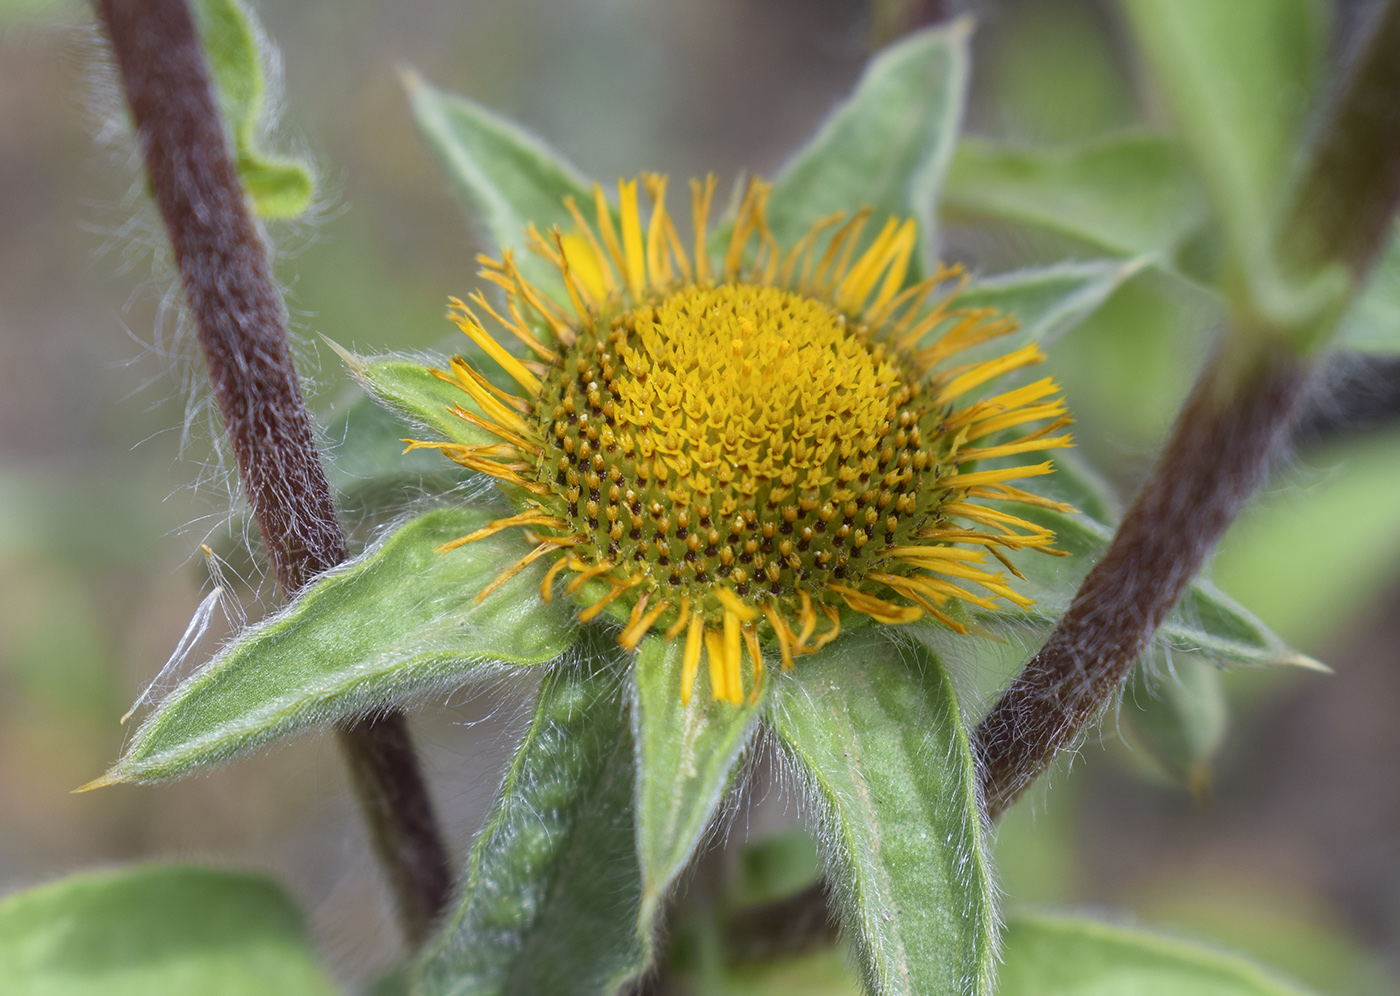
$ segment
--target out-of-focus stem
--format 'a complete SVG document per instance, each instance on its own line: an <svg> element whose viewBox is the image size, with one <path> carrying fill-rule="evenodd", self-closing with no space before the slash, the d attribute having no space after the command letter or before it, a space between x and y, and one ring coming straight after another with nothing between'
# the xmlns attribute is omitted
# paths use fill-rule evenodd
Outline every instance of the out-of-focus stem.
<svg viewBox="0 0 1400 996"><path fill-rule="evenodd" d="M1335 262L1345 265L1359 285L1393 231L1396 207L1400 202L1400 2L1390 0L1378 10L1367 44L1357 58L1317 139L1314 155L1296 193L1282 243L1287 265L1304 271Z"/></svg>
<svg viewBox="0 0 1400 996"><path fill-rule="evenodd" d="M289 352L280 295L271 276L266 250L248 210L244 190L229 153L218 104L186 0L98 0L98 9L110 39L140 141L150 183L177 260L184 290L224 425L252 511L283 594L289 598L315 576L345 560L347 550ZM447 860L402 712L390 712L380 718L344 725L338 732L376 849L394 886L406 935L416 943L445 906L452 886Z"/></svg>

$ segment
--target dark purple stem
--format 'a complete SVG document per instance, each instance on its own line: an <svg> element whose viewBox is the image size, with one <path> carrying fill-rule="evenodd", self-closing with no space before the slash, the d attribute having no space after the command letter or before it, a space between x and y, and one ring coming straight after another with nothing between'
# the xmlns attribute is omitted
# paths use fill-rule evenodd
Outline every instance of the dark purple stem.
<svg viewBox="0 0 1400 996"><path fill-rule="evenodd" d="M1045 645L1031 659L975 731L988 817L994 820L1062 750L1074 744L1110 701L1154 632L1263 477L1289 427L1305 383L1303 362L1294 350L1282 345L1257 358L1241 374L1229 353L1216 357L1205 371L1179 417L1170 440L1148 480L1124 518L1107 552L1087 577Z"/></svg>
<svg viewBox="0 0 1400 996"><path fill-rule="evenodd" d="M248 211L244 189L232 161L204 57L186 0L98 0L98 8L114 51L155 197L177 260L185 293L225 428L253 514L283 594L289 599L312 578L345 560L346 546L288 349L281 299L271 274L265 246ZM344 725L337 730L376 848L395 887L406 934L414 942L422 939L449 899L451 883L447 860L402 712L392 711L380 718Z"/></svg>

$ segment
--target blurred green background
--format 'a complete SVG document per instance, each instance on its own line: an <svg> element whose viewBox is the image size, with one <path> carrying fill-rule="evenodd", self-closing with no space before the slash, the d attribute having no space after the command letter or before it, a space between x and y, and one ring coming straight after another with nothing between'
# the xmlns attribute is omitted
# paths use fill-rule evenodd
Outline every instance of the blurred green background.
<svg viewBox="0 0 1400 996"><path fill-rule="evenodd" d="M94 143L124 127L87 11L65 0L0 0L0 892L94 865L175 856L273 870L308 906L323 951L343 978L362 978L396 954L395 929L328 740L298 741L184 784L68 794L116 757L125 732L117 720L171 652L208 586L197 546L228 534L231 482L211 444L204 388L168 306L174 287L126 142ZM1260 672L1225 675L1232 715L1207 802L1192 797L1120 733L1120 715L1004 822L996 849L1008 903L1092 904L1250 949L1329 994L1394 993L1400 955L1400 500L1400 434L1392 430L1297 450L1229 535L1213 569L1216 580L1300 649L1332 664L1336 674ZM274 229L313 406L328 427L356 395L315 333L365 351L428 349L445 340L444 299L472 288L478 242L410 122L396 74L403 64L517 118L597 178L655 168L676 175L770 173L853 83L866 55L871 18L864 4L794 0L466 0L306 0L259 11L286 64L282 150L309 152L321 174L316 220ZM1083 0L990 0L952 6L978 15L970 131L1026 144L1076 142L1127 127L1163 127L1110 4ZM1211 314L1180 282L1146 271L1055 347L1052 362L1078 416L1081 451L1128 494L1161 440L1211 341ZM415 721L444 819L460 852L480 820L524 715L521 687L432 702ZM1099 252L1033 226L988 225L950 210L944 239L949 254L984 272ZM755 836L792 822L794 807L775 796L743 828ZM252 575L238 592L254 618L270 605L271 588ZM1337 51L1365 3L1340 5ZM225 631L218 615L202 653ZM257 570L231 555L233 572Z"/></svg>

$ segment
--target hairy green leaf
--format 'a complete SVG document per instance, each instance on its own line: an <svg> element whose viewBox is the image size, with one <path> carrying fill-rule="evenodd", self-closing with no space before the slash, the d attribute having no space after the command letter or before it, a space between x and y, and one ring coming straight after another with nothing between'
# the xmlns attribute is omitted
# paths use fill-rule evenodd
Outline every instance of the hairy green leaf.
<svg viewBox="0 0 1400 996"><path fill-rule="evenodd" d="M418 126L494 247L521 249L526 245L526 227L533 222L543 234L555 225L567 232L574 226L562 200L571 194L585 211L593 200L590 181L547 144L512 121L465 97L444 93L410 70L403 77ZM524 276L561 300L565 299L558 269L527 249L517 252L516 260Z"/></svg>
<svg viewBox="0 0 1400 996"><path fill-rule="evenodd" d="M303 914L281 886L264 876L229 870L185 865L148 865L118 871L78 874L0 900L0 991L10 996L331 996L337 990L317 961Z"/></svg>
<svg viewBox="0 0 1400 996"><path fill-rule="evenodd" d="M1133 33L1174 116L1225 233L1236 269L1248 280L1255 295L1274 293L1277 280L1271 245L1285 197L1298 166L1297 154L1312 101L1317 97L1327 48L1328 6L1316 0L1123 0Z"/></svg>
<svg viewBox="0 0 1400 996"><path fill-rule="evenodd" d="M191 7L217 92L236 167L257 213L265 217L284 218L300 215L310 204L315 188L308 165L292 158L270 155L262 150L259 137L264 109L265 78L259 50L261 31L253 14L240 0L195 0Z"/></svg>
<svg viewBox="0 0 1400 996"><path fill-rule="evenodd" d="M468 858L460 900L422 960L417 991L425 996L467 996L477 994L610 994L640 973L651 950L651 927L638 931L641 885L636 859L633 804L634 768L625 689L615 661L617 651L603 648L607 637L594 633L586 659L554 670L545 677L532 721L512 761L494 808Z"/></svg>
<svg viewBox="0 0 1400 996"><path fill-rule="evenodd" d="M1010 918L1004 939L1004 962L1000 971L999 996L1088 996L1092 994L1130 994L1142 996L1304 996L1304 991L1241 957L1178 939L1085 919L1031 915Z"/></svg>
<svg viewBox="0 0 1400 996"><path fill-rule="evenodd" d="M480 417L480 409L467 392L435 375L432 361L392 354L376 357L361 357L326 339L338 354L350 372L365 390L411 426L420 427L432 436L452 442L472 445L500 443L499 437L453 414L457 406ZM437 369L446 368L447 362L437 360ZM490 364L479 364L489 369Z"/></svg>
<svg viewBox="0 0 1400 996"><path fill-rule="evenodd" d="M179 685L146 720L119 761L97 784L160 780L178 776L314 726L365 713L408 694L497 673L500 664L530 665L552 660L569 648L576 627L569 604L541 602L537 592L545 562L538 561L479 602L474 597L531 548L518 529L507 529L442 555L436 547L484 526L500 512L475 508L440 508L404 524L372 550L312 584L289 608L239 635L206 666Z"/></svg>
<svg viewBox="0 0 1400 996"><path fill-rule="evenodd" d="M954 692L940 661L925 647L899 644L886 628L871 626L848 633L774 683L770 712L777 741L809 789L840 900L844 926L855 938L870 991L927 996L989 994L997 943L994 886L983 848L974 763Z"/></svg>
<svg viewBox="0 0 1400 996"><path fill-rule="evenodd" d="M874 210L874 223L881 226L889 215L914 217L921 228L924 270L931 273L937 258L934 211L953 150L965 100L971 20L959 18L947 26L915 32L873 57L852 95L836 109L807 144L797 151L776 177L768 208L768 223L780 246L792 246L819 217L868 205Z"/></svg>
<svg viewBox="0 0 1400 996"><path fill-rule="evenodd" d="M1207 220L1205 196L1179 145L1169 137L1147 134L1119 134L1071 146L1015 147L967 137L958 144L939 208L943 212L1043 226L1119 255L1162 254L1168 258Z"/></svg>
<svg viewBox="0 0 1400 996"><path fill-rule="evenodd" d="M684 640L652 636L642 642L635 669L632 716L637 747L636 838L643 883L642 925L650 924L674 881L690 860L733 778L735 766L750 735L770 682L765 682L759 694L738 706L712 699L708 680L697 680L688 703L681 703L681 686Z"/></svg>

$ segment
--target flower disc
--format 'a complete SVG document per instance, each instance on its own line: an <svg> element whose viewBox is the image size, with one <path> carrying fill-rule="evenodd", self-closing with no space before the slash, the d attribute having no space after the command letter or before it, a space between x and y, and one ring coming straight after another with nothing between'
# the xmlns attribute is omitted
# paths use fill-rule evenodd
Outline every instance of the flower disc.
<svg viewBox="0 0 1400 996"><path fill-rule="evenodd" d="M858 580L874 549L894 546L918 526L919 495L926 483L936 483L937 455L921 445L922 423L931 419L926 392L909 385L907 373L883 345L870 342L830 305L782 288L739 284L679 289L652 305L621 313L580 339L545 381L541 396L545 467L553 469L552 490L564 498L573 531L588 538L592 558L645 573L647 589L690 598L692 607L718 616L722 610L713 582L724 579L742 602L752 606L777 596L796 605L799 587L822 591L833 581Z"/></svg>
<svg viewBox="0 0 1400 996"><path fill-rule="evenodd" d="M522 277L510 253L485 262L484 277L506 290L505 315L476 293L471 301L529 347L537 359L523 362L501 346L467 305L455 300L453 319L526 392L523 398L499 390L459 357L439 376L461 387L474 405L455 413L500 440L486 445L422 442L524 494L523 511L444 546L444 553L503 528L524 527L537 545L479 598L541 556L556 557L541 586L547 600L559 573L572 572L564 591L587 599L581 622L612 608L628 611L619 642L632 649L656 626L670 639L686 634L681 696L688 698L704 651L714 697L742 702L745 650L756 694L764 670L763 639L776 642L784 666L836 638L843 607L888 624L928 617L967 633L954 604L1031 603L982 564L989 553L1017 574L1002 550L1053 551L1051 531L983 503L986 499L1063 507L1006 483L1051 471L1051 463L973 469L974 463L1070 445L1070 437L1048 435L1070 421L1050 378L959 406L959 399L998 376L1044 359L1034 345L952 369L941 367L949 357L1016 329L1015 321L987 309L950 310L928 299L961 270L949 267L904 286L917 235L913 222L891 219L864 252L855 252L868 213L825 219L785 253L772 241L765 222L766 184L752 183L738 212L720 273L713 272L706 245L706 220L715 182L693 183L695 252L687 255L664 208L665 178L644 177L654 203L644 238L635 182L620 184L620 238L602 190L595 187L597 231L568 200L578 230L547 240L531 228L533 248L557 267L571 306L563 309Z"/></svg>

